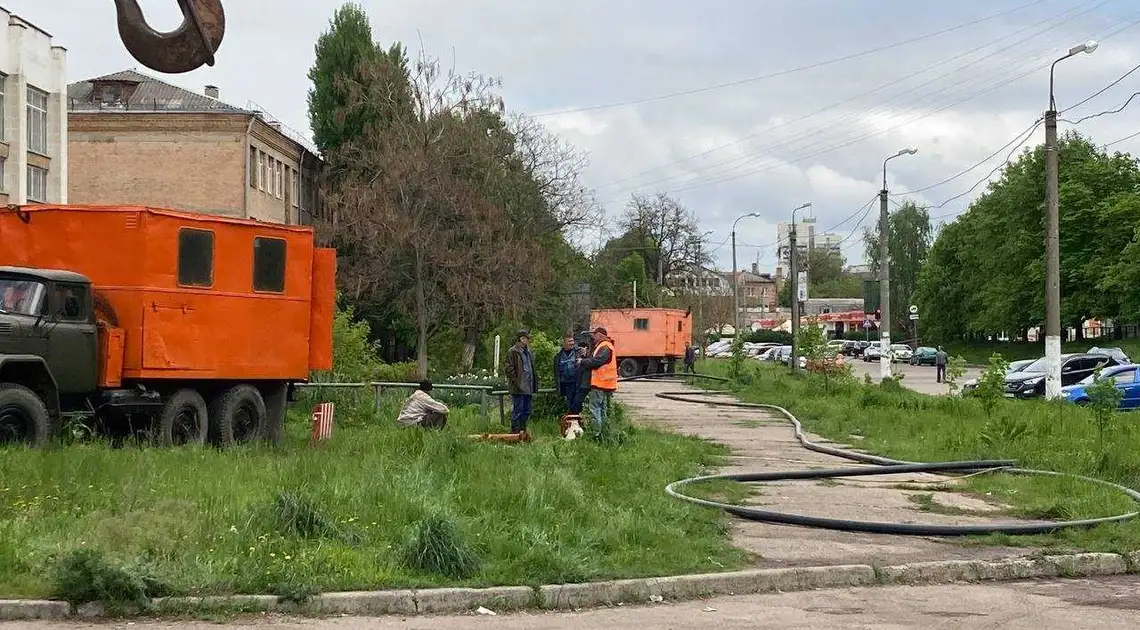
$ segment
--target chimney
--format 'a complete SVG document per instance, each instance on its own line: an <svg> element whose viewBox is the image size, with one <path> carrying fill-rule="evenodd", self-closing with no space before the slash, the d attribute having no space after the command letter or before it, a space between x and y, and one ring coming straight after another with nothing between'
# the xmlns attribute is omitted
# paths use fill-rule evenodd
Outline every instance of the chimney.
<svg viewBox="0 0 1140 630"><path fill-rule="evenodd" d="M753 262L755 263L752 263L752 273L755 275L759 275L759 267L758 263Z"/></svg>
<svg viewBox="0 0 1140 630"><path fill-rule="evenodd" d="M205 85L205 96L215 99L219 99L220 92L218 87L213 85Z"/></svg>

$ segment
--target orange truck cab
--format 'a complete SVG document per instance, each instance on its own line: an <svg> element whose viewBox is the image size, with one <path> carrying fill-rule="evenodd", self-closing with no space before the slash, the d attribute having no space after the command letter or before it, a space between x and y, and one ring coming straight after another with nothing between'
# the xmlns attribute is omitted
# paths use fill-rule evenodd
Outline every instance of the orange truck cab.
<svg viewBox="0 0 1140 630"><path fill-rule="evenodd" d="M675 372L676 362L684 357L686 343L692 339L692 315L686 310L657 308L635 308L631 309L608 309L591 311L590 330L603 326L615 343L619 374L622 378L641 374Z"/></svg>
<svg viewBox="0 0 1140 630"><path fill-rule="evenodd" d="M0 441L44 445L69 414L93 418L98 426L118 436L142 434L163 445L212 442L223 445L252 440L279 441L282 434L287 403L292 397L294 383L306 381L312 370L331 369L335 282L335 250L316 247L312 228L142 207L38 206L0 209Z"/></svg>

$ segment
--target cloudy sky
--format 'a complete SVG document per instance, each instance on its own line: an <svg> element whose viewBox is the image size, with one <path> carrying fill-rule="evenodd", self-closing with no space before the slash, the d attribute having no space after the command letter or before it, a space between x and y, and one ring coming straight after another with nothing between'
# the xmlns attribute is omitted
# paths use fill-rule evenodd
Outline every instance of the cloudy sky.
<svg viewBox="0 0 1140 630"><path fill-rule="evenodd" d="M883 158L911 145L919 152L890 162L889 185L892 191L926 190L914 195L940 221L952 220L983 189L986 176L1002 163L1019 133L1035 144L1043 139L1042 128L1026 133L1047 106L1048 64L1074 45L1093 38L1102 43L1092 56L1081 55L1058 66L1056 95L1061 111L1087 97L1140 64L1140 3L1135 0L961 0L947 3L906 0L627 0L560 2L537 0L362 0L380 43L399 41L441 57L457 69L500 77L508 107L533 115L591 157L586 179L613 217L633 192L675 194L697 213L720 265L730 266L730 226L741 214L760 213L739 223L738 258L771 269L775 259L776 225L801 203L812 202L818 230L840 234L851 264L862 258L859 225L873 225ZM314 43L341 0L225 0L228 28L214 67L164 79L191 89L218 84L223 100L242 107L252 100L291 126L307 133L306 96ZM69 51L69 81L79 80L137 66L118 40L112 3L107 0L0 0L2 5L48 31ZM1122 113L1097 117L1077 126L1102 144L1140 132L1139 96ZM1120 107L1140 86L1139 70L1094 99L1062 116L1071 120ZM173 28L182 19L174 0L140 0L156 28ZM1140 135L1110 148L1140 153ZM977 165L954 180L926 189Z"/></svg>

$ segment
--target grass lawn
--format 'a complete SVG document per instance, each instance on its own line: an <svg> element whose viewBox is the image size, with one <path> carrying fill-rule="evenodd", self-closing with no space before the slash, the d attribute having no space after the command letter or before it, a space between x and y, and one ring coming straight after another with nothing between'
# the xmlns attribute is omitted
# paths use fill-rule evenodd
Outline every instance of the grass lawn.
<svg viewBox="0 0 1140 630"><path fill-rule="evenodd" d="M971 365L983 366L988 364L990 356L995 353L999 353L1008 361L1027 359L1034 359L1044 356L1044 343L1004 342L985 344L947 344L946 349L951 356L962 356ZM1086 352L1093 347L1119 347L1135 361L1140 361L1140 339L1115 340L1107 339L1095 339L1063 344L1063 352L1070 353Z"/></svg>
<svg viewBox="0 0 1140 630"><path fill-rule="evenodd" d="M521 445L474 443L466 434L506 430L479 417L476 408L455 409L444 432L397 429L393 423L401 398L395 397L374 418L369 405L338 404L338 423L331 444L308 448L307 406L291 417L287 445L278 450L251 447L222 452L211 449L113 449L101 444L75 444L49 451L9 450L0 454L0 598L70 596L56 585L59 560L79 549L97 549L110 565L131 568L132 575L150 575L166 587L148 591L177 594L286 593L451 585L523 585L726 570L743 565L747 556L730 545L724 516L666 497L662 488L670 481L710 471L728 451L701 440L648 429L631 429L622 444L559 440L553 419L534 421L535 443ZM87 571L81 561L70 571Z"/></svg>
<svg viewBox="0 0 1140 630"><path fill-rule="evenodd" d="M989 418L976 400L922 395L890 384L886 387L853 381L845 385L826 384L817 376L792 378L785 369L748 361L751 384L735 386L741 400L781 405L796 415L810 431L847 444L853 435L863 436L859 448L893 458L929 462L956 460L1015 459L1021 467L1075 473L1140 489L1140 414L1118 413L1103 434L1090 411L1075 406L1034 401L1001 400ZM1036 519L1074 519L1113 515L1139 509L1128 497L1099 486L1062 478L984 475L969 480L968 491L988 494L1014 509L1012 515ZM970 541L1121 552L1140 550L1140 520L1124 524L1104 525L1094 529L1070 530L1047 536L974 538ZM728 375L727 361L703 361L702 373Z"/></svg>

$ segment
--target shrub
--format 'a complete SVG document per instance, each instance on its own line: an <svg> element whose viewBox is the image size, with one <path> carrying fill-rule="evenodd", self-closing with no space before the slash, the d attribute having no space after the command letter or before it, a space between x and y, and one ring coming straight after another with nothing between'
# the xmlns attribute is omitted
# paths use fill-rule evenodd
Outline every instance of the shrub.
<svg viewBox="0 0 1140 630"><path fill-rule="evenodd" d="M1098 368L1094 375L1094 383L1088 386L1086 390L1089 397L1089 404L1097 424L1100 442L1103 448L1104 437L1111 424L1117 410L1124 397L1124 392L1116 386L1115 379L1110 377L1106 378L1101 377L1102 370Z"/></svg>
<svg viewBox="0 0 1140 630"><path fill-rule="evenodd" d="M456 524L451 520L441 515L434 514L428 516L416 523L406 544L403 555L405 564L414 570L458 580L468 579L478 573L480 561L477 555L463 538Z"/></svg>
<svg viewBox="0 0 1140 630"><path fill-rule="evenodd" d="M981 403L987 417L992 416L992 412L1004 397L1005 377L1008 368L1008 364L999 352L990 356L988 367L978 380L978 385L974 394Z"/></svg>
<svg viewBox="0 0 1140 630"><path fill-rule="evenodd" d="M153 597L160 597L168 594L168 588L141 566L120 566L112 563L102 552L88 548L71 550L60 559L55 569L53 589L56 597L75 605L93 602L101 602L112 609L126 605L131 605L146 608Z"/></svg>

